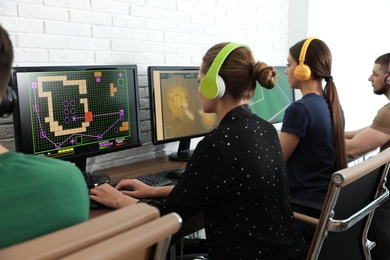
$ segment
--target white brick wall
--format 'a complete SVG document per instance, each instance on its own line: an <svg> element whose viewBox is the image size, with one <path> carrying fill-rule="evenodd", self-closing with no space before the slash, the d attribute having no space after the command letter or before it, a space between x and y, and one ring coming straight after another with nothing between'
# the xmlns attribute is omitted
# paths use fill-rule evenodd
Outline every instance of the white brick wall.
<svg viewBox="0 0 390 260"><path fill-rule="evenodd" d="M143 147L93 158L88 162L91 169L105 168L134 161L163 155L176 148L176 144L164 146L153 146L150 142L149 104L147 86L146 70L149 65L198 65L205 51L214 44L223 41L238 41L247 44L251 47L256 59L275 65L285 64L288 47L288 30L289 0L176 0L5 0L0 0L0 24L9 32L14 45L15 53L14 66L96 64L137 64L139 76ZM14 150L12 131L13 127L11 119L0 119L0 142Z"/></svg>

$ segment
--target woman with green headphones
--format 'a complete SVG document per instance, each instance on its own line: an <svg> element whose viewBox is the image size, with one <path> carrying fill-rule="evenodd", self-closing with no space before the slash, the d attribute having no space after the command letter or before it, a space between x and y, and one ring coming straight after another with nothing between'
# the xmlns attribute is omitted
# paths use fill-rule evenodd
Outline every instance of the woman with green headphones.
<svg viewBox="0 0 390 260"><path fill-rule="evenodd" d="M160 187L150 187L137 180L122 180L115 189L106 184L93 188L91 198L110 207L118 208L137 203L139 199L151 197L165 197L165 199L152 202L160 211L162 215L175 211L185 220L203 211L209 259L303 259L306 254L306 246L302 237L295 225L289 199L285 165L277 132L274 126L251 112L248 103L255 91L257 81L263 87L272 89L275 84L276 69L261 62L256 62L251 51L247 46L237 43L220 43L209 49L203 58L198 77L200 83L199 98L204 112L216 113L221 120L219 126L210 132L199 142L176 186ZM134 191L118 191L126 186L132 186Z"/></svg>

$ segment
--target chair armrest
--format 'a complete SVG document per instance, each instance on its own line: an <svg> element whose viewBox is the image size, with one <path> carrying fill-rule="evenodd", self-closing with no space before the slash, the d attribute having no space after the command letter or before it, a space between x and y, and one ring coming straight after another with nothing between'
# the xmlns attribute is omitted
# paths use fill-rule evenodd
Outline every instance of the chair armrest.
<svg viewBox="0 0 390 260"><path fill-rule="evenodd" d="M157 208L143 203L139 203L134 205L119 209L113 211L85 222L54 232L0 250L0 259L4 260L7 259L58 259L68 254L89 246L111 237L116 236L132 228L136 227L154 219L158 219L160 214Z"/></svg>
<svg viewBox="0 0 390 260"><path fill-rule="evenodd" d="M307 224L311 226L316 227L318 225L319 221L319 219L308 216L301 213L295 212L293 212L294 218L296 221L297 222Z"/></svg>
<svg viewBox="0 0 390 260"><path fill-rule="evenodd" d="M297 211L301 210L306 213L305 214L315 218L319 218L320 214L321 213L323 204L316 202L299 198L293 197L291 197L290 200L291 205L293 209L293 211Z"/></svg>

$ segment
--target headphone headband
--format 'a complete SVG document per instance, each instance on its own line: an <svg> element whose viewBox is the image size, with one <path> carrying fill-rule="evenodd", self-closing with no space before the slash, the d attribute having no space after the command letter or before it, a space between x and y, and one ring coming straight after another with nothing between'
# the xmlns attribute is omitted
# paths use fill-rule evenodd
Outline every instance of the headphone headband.
<svg viewBox="0 0 390 260"><path fill-rule="evenodd" d="M220 69L223 63L230 53L234 50L240 47L247 47L237 42L231 42L222 48L217 55L214 60L208 71L208 72L215 73L219 72Z"/></svg>
<svg viewBox="0 0 390 260"><path fill-rule="evenodd" d="M200 84L200 90L203 96L209 99L221 98L225 91L225 87L223 81L218 74L221 67L223 63L230 53L236 49L242 47L249 48L248 46L235 42L231 42L222 48L214 59L214 60L206 74L202 80Z"/></svg>
<svg viewBox="0 0 390 260"><path fill-rule="evenodd" d="M311 37L307 39L306 40L303 45L300 52L299 60L299 64L304 64L306 53L309 45L314 39L318 39L315 37Z"/></svg>

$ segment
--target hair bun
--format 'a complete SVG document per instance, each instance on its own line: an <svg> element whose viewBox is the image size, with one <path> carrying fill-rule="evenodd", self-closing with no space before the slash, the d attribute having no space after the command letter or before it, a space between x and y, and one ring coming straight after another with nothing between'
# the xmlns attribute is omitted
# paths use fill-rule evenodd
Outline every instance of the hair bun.
<svg viewBox="0 0 390 260"><path fill-rule="evenodd" d="M266 63L257 61L254 65L254 70L253 76L255 81L259 82L259 84L267 89L271 89L275 86L276 82L276 70L273 66L268 66Z"/></svg>

